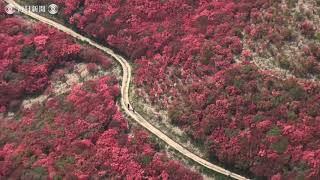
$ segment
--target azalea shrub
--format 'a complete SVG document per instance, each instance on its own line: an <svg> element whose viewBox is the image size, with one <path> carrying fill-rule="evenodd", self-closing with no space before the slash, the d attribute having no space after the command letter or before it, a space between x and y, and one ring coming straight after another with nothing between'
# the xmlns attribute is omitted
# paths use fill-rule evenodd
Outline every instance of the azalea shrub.
<svg viewBox="0 0 320 180"><path fill-rule="evenodd" d="M51 84L50 75L54 69L65 66L69 66L72 71L72 67L75 62L99 63L105 69L111 68L111 59L104 57L102 53L94 49L81 46L75 43L74 40L65 34L40 23L31 24L20 17L6 17L0 21L1 30L0 31L0 36L2 40L0 44L0 112L14 111L18 109L21 103L22 97L40 94Z"/></svg>
<svg viewBox="0 0 320 180"><path fill-rule="evenodd" d="M300 3L297 1L289 0L287 1L275 1L267 8L262 11L256 11L250 14L250 19L251 25L247 26L244 31L246 36L246 44L251 50L257 54L257 58L261 59L262 57L261 63L271 61L271 63L283 69L296 76L301 78L316 79L320 79L320 42L318 36L320 30L318 18L319 6L317 0L311 0L307 2Z"/></svg>

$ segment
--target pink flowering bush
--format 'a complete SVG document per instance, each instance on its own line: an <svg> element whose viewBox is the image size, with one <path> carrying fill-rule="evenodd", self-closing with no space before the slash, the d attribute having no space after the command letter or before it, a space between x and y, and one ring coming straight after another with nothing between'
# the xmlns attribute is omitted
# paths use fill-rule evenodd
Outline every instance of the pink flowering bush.
<svg viewBox="0 0 320 180"><path fill-rule="evenodd" d="M80 45L74 43L72 39L63 33L39 23L30 25L24 20L18 17L8 17L1 20L0 21L1 28L0 33L2 40L0 44L0 107L4 112L5 110L14 111L19 105L21 98L27 95L33 95L43 92L51 82L49 76L54 69L60 66L70 65L77 61L91 62L100 64L106 69L111 67L111 61L107 58L103 57L99 51L88 48L81 47Z"/></svg>

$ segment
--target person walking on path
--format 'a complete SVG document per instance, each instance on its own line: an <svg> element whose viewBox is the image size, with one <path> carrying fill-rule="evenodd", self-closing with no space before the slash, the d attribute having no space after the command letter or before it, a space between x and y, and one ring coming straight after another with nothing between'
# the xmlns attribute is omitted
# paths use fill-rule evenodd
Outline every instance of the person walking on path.
<svg viewBox="0 0 320 180"><path fill-rule="evenodd" d="M135 112L135 111L133 107L130 108L130 104L126 105L128 106L128 111L129 109L131 112L131 109L134 114Z"/></svg>

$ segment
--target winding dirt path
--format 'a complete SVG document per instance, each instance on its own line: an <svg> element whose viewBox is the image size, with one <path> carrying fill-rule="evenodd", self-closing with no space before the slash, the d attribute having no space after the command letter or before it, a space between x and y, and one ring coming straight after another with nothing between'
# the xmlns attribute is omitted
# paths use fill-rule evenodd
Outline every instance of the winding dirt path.
<svg viewBox="0 0 320 180"><path fill-rule="evenodd" d="M110 49L99 44L86 37L85 37L62 25L58 23L37 14L24 10L22 6L12 0L3 0L12 5L22 13L37 20L49 25L66 33L79 40L86 42L91 45L98 49L103 51L114 58L122 66L123 72L121 91L122 96L121 101L121 105L126 114L128 115L143 127L155 135L177 151L201 165L205 167L214 171L239 180L245 180L246 178L223 168L213 164L205 160L191 152L178 143L171 139L157 128L153 126L137 112L134 113L128 109L128 103L132 107L129 100L129 89L131 78L131 67L129 63L121 56L115 53Z"/></svg>

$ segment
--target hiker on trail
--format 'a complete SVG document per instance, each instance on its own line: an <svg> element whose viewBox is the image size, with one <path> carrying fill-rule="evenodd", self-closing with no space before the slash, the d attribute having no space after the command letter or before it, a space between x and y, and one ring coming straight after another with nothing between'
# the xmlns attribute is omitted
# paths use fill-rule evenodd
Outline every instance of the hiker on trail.
<svg viewBox="0 0 320 180"><path fill-rule="evenodd" d="M135 113L135 111L133 107L130 108L130 104L128 104L128 108L129 112L130 110L134 111L132 112Z"/></svg>

